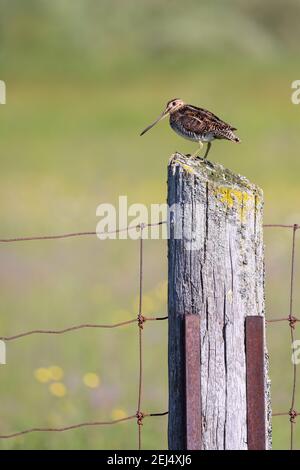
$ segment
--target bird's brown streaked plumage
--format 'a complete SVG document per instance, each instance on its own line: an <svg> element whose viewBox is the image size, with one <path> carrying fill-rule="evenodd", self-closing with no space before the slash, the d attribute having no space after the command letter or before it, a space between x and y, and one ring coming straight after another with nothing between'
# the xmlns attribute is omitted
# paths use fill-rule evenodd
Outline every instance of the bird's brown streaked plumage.
<svg viewBox="0 0 300 470"><path fill-rule="evenodd" d="M208 110L184 103L182 100L176 98L168 102L165 110L154 123L147 127L141 134L142 135L155 125L155 124L168 115L170 116L170 126L175 132L186 139L198 142L201 149L203 145L203 142L207 142L208 146L204 158L206 158L210 149L212 141L216 139L224 139L235 142L240 142L240 139L236 136L234 132L236 128L222 120L214 114Z"/></svg>
<svg viewBox="0 0 300 470"><path fill-rule="evenodd" d="M170 121L171 127L176 126L181 127L184 132L190 132L197 135L203 136L205 141L205 136L209 138L211 133L213 138L224 139L235 141L239 141L239 138L233 132L236 128L225 122L209 111L205 109L195 107L191 105L185 105L174 113L170 114Z"/></svg>

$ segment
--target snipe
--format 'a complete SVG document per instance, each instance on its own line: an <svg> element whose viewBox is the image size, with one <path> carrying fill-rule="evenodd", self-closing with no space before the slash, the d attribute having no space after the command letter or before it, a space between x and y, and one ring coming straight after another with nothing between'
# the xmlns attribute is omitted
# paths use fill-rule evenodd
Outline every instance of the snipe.
<svg viewBox="0 0 300 470"><path fill-rule="evenodd" d="M179 135L189 140L198 142L201 150L203 147L203 143L207 142L207 147L204 158L206 158L210 150L212 141L216 139L225 139L237 143L241 141L234 133L236 128L225 122L209 111L205 109L190 105L181 100L176 98L168 102L166 107L162 114L150 125L144 129L140 135L144 134L165 117L169 115L170 116L169 120L171 128ZM195 157L199 151L198 149L192 156Z"/></svg>

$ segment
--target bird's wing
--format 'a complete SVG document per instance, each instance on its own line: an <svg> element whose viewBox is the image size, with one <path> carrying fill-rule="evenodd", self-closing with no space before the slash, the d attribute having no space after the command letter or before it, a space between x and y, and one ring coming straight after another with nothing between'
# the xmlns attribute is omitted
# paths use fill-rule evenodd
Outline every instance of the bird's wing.
<svg viewBox="0 0 300 470"><path fill-rule="evenodd" d="M207 127L207 123L205 117L195 112L196 111L191 109L187 106L178 111L174 116L174 120L177 121L177 124L188 132L200 134L204 132Z"/></svg>
<svg viewBox="0 0 300 470"><path fill-rule="evenodd" d="M229 129L233 131L237 129L228 123L222 120L217 116L208 110L201 108L195 107L197 106L188 105L187 107L197 118L202 120L207 123L209 123L214 127L221 129Z"/></svg>

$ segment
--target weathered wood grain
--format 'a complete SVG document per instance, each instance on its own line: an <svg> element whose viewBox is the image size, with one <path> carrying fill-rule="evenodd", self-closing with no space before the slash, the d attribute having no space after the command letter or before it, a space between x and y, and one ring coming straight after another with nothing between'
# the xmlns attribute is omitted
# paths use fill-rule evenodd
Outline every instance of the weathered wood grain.
<svg viewBox="0 0 300 470"><path fill-rule="evenodd" d="M245 316L250 315L264 315L264 264L262 219L263 211L263 192L245 178L226 169L220 165L175 153L170 160L168 168L168 203L171 210L169 224L170 236L168 248L169 289L168 298L169 324L169 449L184 449L186 440L184 386L184 314L200 315L200 332L201 354L202 449L247 449L246 363L245 356ZM266 398L268 393L268 379L266 371Z"/></svg>

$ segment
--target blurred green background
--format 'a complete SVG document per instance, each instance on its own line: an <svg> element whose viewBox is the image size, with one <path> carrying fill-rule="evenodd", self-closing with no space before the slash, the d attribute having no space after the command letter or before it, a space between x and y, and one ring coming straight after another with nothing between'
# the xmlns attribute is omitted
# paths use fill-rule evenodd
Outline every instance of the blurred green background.
<svg viewBox="0 0 300 470"><path fill-rule="evenodd" d="M225 142L215 144L209 157L250 178L265 190L265 223L299 223L300 107L291 103L291 82L299 78L300 4L298 0L165 1L150 0L0 0L0 77L7 85L7 104L0 107L0 160L1 237L96 229L96 206L103 202L116 203L119 195L128 195L128 202L159 203L166 200L166 167L170 154L176 150L190 152L194 145L177 137L165 122L141 139L138 134L163 108L168 100L176 97L211 110L238 127L242 145L238 146ZM7 345L7 365L0 368L0 433L8 433L34 426L59 426L87 420L115 419L136 412L139 348L134 324L119 330L85 330L62 336L33 336ZM33 328L60 328L82 322L109 323L135 317L137 313L138 279L138 243L133 241L101 241L90 238L0 246L0 322L1 336ZM128 422L113 427L82 429L61 434L39 433L0 442L0 449L48 449L137 448L136 423ZM283 229L268 229L265 234L266 250L266 296L267 318L287 316L291 232ZM151 322L144 327L145 376L143 410L155 412L167 410L167 322ZM271 361L273 411L287 411L290 406L292 369L288 326L275 324L268 327L268 342ZM145 242L145 315L166 314L166 242L153 240ZM143 448L162 449L167 447L166 417L148 419L143 428ZM283 449L289 446L289 423L286 417L274 419L273 448ZM296 276L295 314L300 301ZM300 424L296 429L296 447L300 448Z"/></svg>

